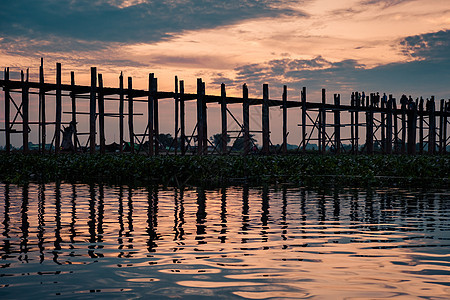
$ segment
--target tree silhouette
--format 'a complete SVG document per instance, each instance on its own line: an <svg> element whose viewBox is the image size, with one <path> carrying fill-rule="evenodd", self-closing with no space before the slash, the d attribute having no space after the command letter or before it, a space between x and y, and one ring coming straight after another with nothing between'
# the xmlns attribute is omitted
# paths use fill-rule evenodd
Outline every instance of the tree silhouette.
<svg viewBox="0 0 450 300"><path fill-rule="evenodd" d="M173 138L170 133L166 134L161 133L158 137L158 140L160 144L163 147L167 149L168 148L172 145L173 141Z"/></svg>
<svg viewBox="0 0 450 300"><path fill-rule="evenodd" d="M214 146L220 151L222 151L222 135L221 133L217 133L210 137L210 139ZM226 136L226 140L227 146L230 141L231 140L230 135L227 134Z"/></svg>
<svg viewBox="0 0 450 300"><path fill-rule="evenodd" d="M244 150L244 137L242 136L236 139L233 144L232 149L236 151L240 151ZM256 145L256 139L254 138L254 134L249 134L250 142L250 148L254 145Z"/></svg>

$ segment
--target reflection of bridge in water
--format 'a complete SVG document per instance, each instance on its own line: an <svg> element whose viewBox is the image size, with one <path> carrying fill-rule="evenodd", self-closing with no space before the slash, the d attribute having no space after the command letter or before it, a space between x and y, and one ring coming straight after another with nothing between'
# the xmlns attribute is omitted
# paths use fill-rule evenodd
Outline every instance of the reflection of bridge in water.
<svg viewBox="0 0 450 300"><path fill-rule="evenodd" d="M185 252L189 249L195 252L219 251L225 249L243 250L288 247L306 247L310 244L348 241L367 242L375 237L367 237L371 231L392 231L397 225L404 232L438 231L447 226L445 212L449 210L448 195L437 193L403 192L394 190L366 191L355 189L337 189L321 192L283 188L279 190L241 188L225 188L218 190L188 189L161 190L157 188L133 189L124 187L112 188L101 185L74 185L57 183L44 185L29 184L21 187L6 184L0 185L0 189L4 201L0 211L2 215L1 244L2 265L5 269L15 259L25 263L37 260L41 262L52 259L56 264L68 264L104 257L130 258L149 257L153 254ZM383 247L388 245L378 241Z"/></svg>
<svg viewBox="0 0 450 300"><path fill-rule="evenodd" d="M307 102L306 87L301 90L300 101L288 100L287 87L283 87L282 101L270 99L268 84L263 84L263 98L249 98L247 86L243 84L243 97L228 97L223 83L220 96L205 94L205 83L198 78L196 93L190 94L184 92L184 81L175 77L175 88L173 92L158 91L156 77L149 73L148 90L133 89L132 78L128 76L128 84L125 89L123 75L119 75L119 88L104 88L102 74L97 74L96 68L91 68L91 86L76 85L74 72L71 73L71 84L62 84L61 64L56 65L56 84L45 82L43 64L41 59L39 82L29 82L28 74L21 73L21 80L10 80L9 69L5 69L0 85L4 89L5 107L5 124L6 152L11 151L11 134L22 134L23 152L30 151L29 138L32 127L38 125L38 152L48 151L46 144L50 141L50 150L59 153L62 145L66 150L95 152L98 138L100 152L104 154L108 150L141 152L151 155L158 154L163 148L167 153L184 154L191 150L199 155L214 152L222 154L231 153L236 142L231 148L227 147L229 133L233 134L233 140L241 139L243 146L242 154L247 154L253 148L251 134L257 132L262 134L262 154L277 152L288 153L287 108L300 108L300 142L296 152L304 152L316 142L320 153L328 151L354 153L363 152L371 154L375 151L386 153L445 153L449 144L448 130L450 111L450 103L443 100L437 103L434 98L414 100L402 98L399 104L392 95L384 96L372 92L369 96L353 91L349 105L341 104L340 94L334 94L334 103L327 103L326 90L322 90L321 103ZM167 149L162 147L159 130L159 110L158 102L163 99L174 101L174 139ZM207 107L209 103L220 103L221 139L215 146L208 138L207 127ZM282 144L279 149L271 145L269 125L269 107L279 107L282 111ZM105 130L105 117L118 117L119 133L119 144L106 145ZM185 117L185 101L197 100L197 122L190 135L187 131ZM250 131L250 106L261 105L261 131ZM38 121L30 121L30 95L38 95ZM146 126L144 133L135 133L134 120L135 115L144 115ZM241 123L226 107L230 104L242 104L242 116ZM83 115L89 116L89 131L84 133L77 131L77 124ZM55 99L55 120L49 122L47 102L49 96ZM69 120L63 121L63 99L70 99L70 111L64 112L71 116ZM134 102L145 102L147 107L145 114L135 113ZM78 112L79 100L89 100L89 112ZM107 112L106 102L118 103L118 111ZM229 116L240 130L231 131L227 127ZM130 142L126 148L124 121L126 117ZM63 124L73 124L65 129L67 137L61 142L61 128ZM341 113L350 114L350 124L341 123ZM350 127L350 137L342 137L341 128ZM53 137L49 140L46 135L49 125L54 132ZM82 135L89 137L82 144ZM334 119L330 122L327 117L331 114ZM12 94L20 94L20 101ZM365 120L361 122L360 115L365 115ZM15 110L13 118L10 113ZM125 113L125 102L128 108Z"/></svg>

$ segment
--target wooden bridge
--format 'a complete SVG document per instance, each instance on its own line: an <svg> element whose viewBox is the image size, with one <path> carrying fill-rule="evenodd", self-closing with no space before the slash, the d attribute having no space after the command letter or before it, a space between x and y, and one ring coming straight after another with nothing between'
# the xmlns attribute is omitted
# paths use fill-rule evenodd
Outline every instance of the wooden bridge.
<svg viewBox="0 0 450 300"><path fill-rule="evenodd" d="M9 68L4 69L4 79L0 81L4 94L5 128L0 130L4 132L6 141L5 150L8 154L12 151L11 134L22 134L22 149L24 153L30 152L29 145L30 125L38 125L38 151L42 153L50 151L57 154L64 150L61 139L63 124L71 124L72 132L70 139L71 151L80 152L84 151L106 153L105 117L118 117L119 129L119 153L125 151L124 130L124 122L127 118L130 139L128 151L145 153L150 156L162 153L159 138L159 100L174 100L174 141L166 152L183 155L193 150L195 154L204 155L209 153L228 154L232 152L228 145L227 117L231 116L240 129L237 134L244 142L242 154L247 155L254 147L249 126L249 107L253 105L262 105L261 122L262 148L257 151L263 154L278 153L288 154L287 109L296 107L301 109L299 131L301 138L296 152L306 152L313 141L317 144L319 153L364 153L371 154L375 151L387 154L398 153L417 154L415 153L444 154L449 143L447 128L449 123L450 109L450 102L443 99L438 102L433 97L425 100L421 98L414 101L403 96L398 106L395 97L372 93L367 96L363 93L353 92L350 101L350 105L341 105L340 94L334 94L333 103L326 103L326 89L322 89L322 102L308 102L305 86L300 92L300 101L287 101L287 87L283 86L282 100L270 100L268 84L263 84L263 98L249 98L247 84L243 84L243 97L228 97L223 83L220 96L205 94L205 84L201 79L197 79L197 93L186 93L184 89L184 81L175 77L175 88L173 92L158 91L157 80L152 73L148 75L148 90L133 89L131 76L125 88L123 74L119 75L119 88L104 87L102 74L98 74L95 67L91 67L91 86L76 85L74 72L71 72L71 84L62 84L61 64L56 64L56 83L46 83L44 79L43 59L41 59L39 82L29 82L29 71L21 72L21 80L10 80ZM208 140L207 129L207 107L209 103L220 103L221 119L221 145L214 145ZM270 140L269 121L269 107L278 106L282 111L282 146L275 150ZM144 133L138 134L134 132L134 116L143 114L134 112L133 104L138 101L147 103L147 125ZM185 101L197 101L197 123L191 135L186 134L185 109ZM30 94L37 94L39 98L39 117L37 122L30 121ZM77 131L77 116L81 114L89 114L89 132L83 133ZM71 122L62 122L62 99L71 99ZM46 113L47 97L55 97L55 119L51 121L47 120ZM227 107L228 104L242 104L242 125ZM105 99L119 102L118 113L105 113ZM89 100L89 112L77 112L77 101L81 99ZM46 150L48 126L54 126L54 135L51 139L51 148ZM341 138L341 130L345 127L350 127L350 138ZM350 114L350 124L341 123L341 114ZM88 135L86 145L82 146L79 139L80 135ZM95 145L98 133L99 145ZM365 136L361 137L360 132L365 132ZM128 108L126 113L124 109L126 103Z"/></svg>

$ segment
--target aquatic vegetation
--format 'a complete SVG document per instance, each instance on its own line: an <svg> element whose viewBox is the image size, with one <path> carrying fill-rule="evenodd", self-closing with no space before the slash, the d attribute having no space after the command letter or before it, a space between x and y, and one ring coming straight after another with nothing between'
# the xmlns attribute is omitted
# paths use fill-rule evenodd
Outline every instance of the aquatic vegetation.
<svg viewBox="0 0 450 300"><path fill-rule="evenodd" d="M139 185L144 184L182 185L187 184L208 185L244 183L250 184L273 183L286 183L304 185L338 184L349 185L400 185L404 184L444 186L450 183L450 155L441 156L375 155L313 155L261 156L257 155L243 156L164 156L147 157L140 155L46 155L0 154L0 180L7 182L41 181L45 182L59 180L77 182L85 182L94 181L115 184L122 183Z"/></svg>

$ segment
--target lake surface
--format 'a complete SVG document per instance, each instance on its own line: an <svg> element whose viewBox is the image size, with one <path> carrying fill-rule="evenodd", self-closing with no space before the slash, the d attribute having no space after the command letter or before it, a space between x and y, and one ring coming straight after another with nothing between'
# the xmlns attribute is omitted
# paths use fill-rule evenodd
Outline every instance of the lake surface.
<svg viewBox="0 0 450 300"><path fill-rule="evenodd" d="M334 299L347 298L450 299L450 190L421 191L417 190L385 189L378 190L344 189L313 191L301 188L257 188L237 187L209 190L197 188L176 189L112 187L96 185L32 184L21 186L0 184L0 253L2 258L0 268L0 299L21 298L170 298L197 299L210 297L259 299L278 298L297 298Z"/></svg>

